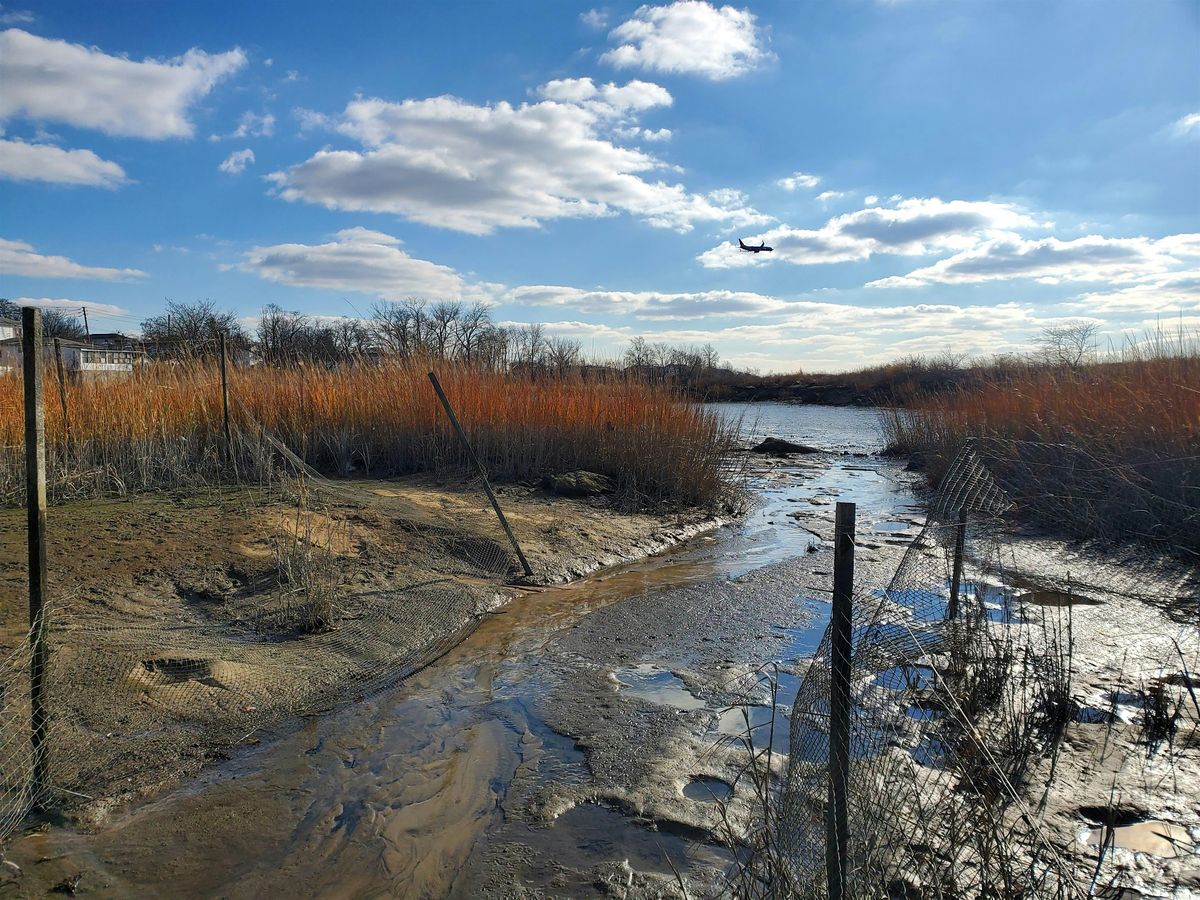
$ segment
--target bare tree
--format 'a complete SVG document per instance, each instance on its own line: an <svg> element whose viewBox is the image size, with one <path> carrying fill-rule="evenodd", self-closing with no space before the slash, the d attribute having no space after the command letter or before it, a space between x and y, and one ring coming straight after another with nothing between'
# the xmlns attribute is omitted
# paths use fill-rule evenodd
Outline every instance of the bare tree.
<svg viewBox="0 0 1200 900"><path fill-rule="evenodd" d="M485 304L477 302L470 307L462 311L459 317L456 337L458 348L458 353L464 360L469 362L478 357L482 340L491 325L490 313L488 308Z"/></svg>
<svg viewBox="0 0 1200 900"><path fill-rule="evenodd" d="M454 348L459 317L462 310L462 304L457 302L441 301L431 307L428 324L430 348L439 359L445 359Z"/></svg>
<svg viewBox="0 0 1200 900"><path fill-rule="evenodd" d="M626 368L645 368L654 364L654 354L652 349L643 337L636 335L631 341L623 356L623 363Z"/></svg>
<svg viewBox="0 0 1200 900"><path fill-rule="evenodd" d="M165 312L143 320L141 327L144 341L161 343L163 355L186 356L216 356L220 336L225 333L231 346L243 348L249 346L249 339L235 313L218 309L212 300L189 303L168 301Z"/></svg>
<svg viewBox="0 0 1200 900"><path fill-rule="evenodd" d="M513 335L514 364L529 369L541 368L545 361L546 345L544 326L538 322L517 328Z"/></svg>
<svg viewBox="0 0 1200 900"><path fill-rule="evenodd" d="M582 346L581 341L567 338L549 338L546 343L546 359L547 365L560 375L566 374L581 365L582 359Z"/></svg>
<svg viewBox="0 0 1200 900"><path fill-rule="evenodd" d="M1080 368L1095 351L1096 340L1100 329L1098 323L1090 321L1078 321L1045 327L1035 342L1040 356L1049 363L1074 369Z"/></svg>

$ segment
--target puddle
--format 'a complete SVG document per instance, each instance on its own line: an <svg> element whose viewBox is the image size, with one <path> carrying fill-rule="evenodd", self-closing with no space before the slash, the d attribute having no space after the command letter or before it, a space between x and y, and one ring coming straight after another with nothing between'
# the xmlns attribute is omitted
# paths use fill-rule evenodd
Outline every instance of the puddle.
<svg viewBox="0 0 1200 900"><path fill-rule="evenodd" d="M697 854L719 859L718 849L694 843L694 836L675 834L668 823L643 823L606 806L589 802L573 807L557 817L548 828L513 823L505 829L508 840L517 839L539 851L538 856L551 862L561 879L561 867L583 872L600 863L624 860L636 871L667 875L688 870L694 864ZM525 872L522 881L552 883L542 873ZM561 882L553 896L563 896Z"/></svg>
<svg viewBox="0 0 1200 900"><path fill-rule="evenodd" d="M706 702L692 694L677 675L654 664L641 664L637 666L616 670L612 675L621 686L622 692L656 704L670 706L683 710L696 710L705 708Z"/></svg>
<svg viewBox="0 0 1200 900"><path fill-rule="evenodd" d="M906 713L910 718L920 721L926 721L940 718L945 715L945 710L937 699L918 699L907 707Z"/></svg>
<svg viewBox="0 0 1200 900"><path fill-rule="evenodd" d="M771 707L760 705L750 705L729 708L723 711L717 719L716 733L723 737L744 743L747 732L747 717L749 721L749 735L756 749L764 749L769 742L773 751L777 753L787 753L789 749L790 733L790 717L787 710L781 707L776 709L773 718ZM774 727L770 726L774 717Z"/></svg>
<svg viewBox="0 0 1200 900"><path fill-rule="evenodd" d="M1087 724L1091 725L1102 724L1108 724L1113 722L1117 719L1110 710L1106 710L1091 706L1082 706L1077 711L1073 720L1080 724Z"/></svg>
<svg viewBox="0 0 1200 900"><path fill-rule="evenodd" d="M692 800L712 803L728 801L733 795L733 787L727 782L721 779L709 776L693 776L689 782L682 789L683 796Z"/></svg>
<svg viewBox="0 0 1200 900"><path fill-rule="evenodd" d="M934 671L931 667L922 665L899 665L879 672L872 681L874 685L895 691L914 690L924 690L931 686L936 676Z"/></svg>
<svg viewBox="0 0 1200 900"><path fill-rule="evenodd" d="M1082 605L1100 605L1103 601L1082 595L1055 590L1035 590L1022 594L1016 598L1019 603L1047 607L1062 607Z"/></svg>
<svg viewBox="0 0 1200 900"><path fill-rule="evenodd" d="M896 520L887 520L878 522L871 526L872 531L878 533L891 533L908 531L912 527L910 523Z"/></svg>
<svg viewBox="0 0 1200 900"><path fill-rule="evenodd" d="M1195 843L1186 828L1172 823L1153 820L1117 827L1112 832L1111 842L1115 847L1165 858L1173 858L1194 852ZM1095 828L1087 832L1086 843L1091 846L1099 846L1102 840L1106 839L1105 829Z"/></svg>

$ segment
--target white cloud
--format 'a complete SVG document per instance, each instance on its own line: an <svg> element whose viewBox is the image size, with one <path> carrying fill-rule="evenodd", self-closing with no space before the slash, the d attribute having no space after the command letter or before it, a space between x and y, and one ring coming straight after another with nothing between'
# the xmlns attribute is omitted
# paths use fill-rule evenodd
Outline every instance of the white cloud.
<svg viewBox="0 0 1200 900"><path fill-rule="evenodd" d="M82 149L66 150L52 144L30 143L0 138L0 178L16 181L39 181L59 184L97 186L112 189L129 181L121 166L114 162L102 159L90 150Z"/></svg>
<svg viewBox="0 0 1200 900"><path fill-rule="evenodd" d="M0 33L0 39L0 121L20 115L39 121L59 121L76 127L96 129L112 135L155 139L192 136L193 125L187 116L192 105L205 96L222 79L241 69L248 60L241 49L211 55L197 48L172 59L137 62L77 44L42 38L14 28Z"/></svg>
<svg viewBox="0 0 1200 900"><path fill-rule="evenodd" d="M754 293L722 290L691 292L589 290L560 286L527 285L508 290L497 298L498 302L533 307L565 307L575 312L633 316L645 320L670 320L730 316L757 316L784 313L790 308L789 302Z"/></svg>
<svg viewBox="0 0 1200 900"><path fill-rule="evenodd" d="M654 71L697 75L714 80L729 79L751 71L771 58L771 54L763 48L763 38L755 23L755 16L747 10L726 6L718 8L701 0L678 0L668 6L642 6L627 20L613 30L608 37L621 44L602 55L601 60L619 68L638 67Z"/></svg>
<svg viewBox="0 0 1200 900"><path fill-rule="evenodd" d="M21 297L11 301L20 306L28 306L43 309L78 312L81 308L86 308L89 312L99 315L107 315L122 316L126 314L126 310L116 305L84 300L57 298L33 298Z"/></svg>
<svg viewBox="0 0 1200 900"><path fill-rule="evenodd" d="M879 203L879 196L871 194L864 197L864 203L868 206L873 206Z"/></svg>
<svg viewBox="0 0 1200 900"><path fill-rule="evenodd" d="M315 245L294 243L252 248L237 267L267 280L292 286L356 292L395 299L418 296L440 299L457 298L464 293L464 281L452 268L410 256L399 248L400 240L383 233L358 227L337 232L332 242Z"/></svg>
<svg viewBox="0 0 1200 900"><path fill-rule="evenodd" d="M274 115L270 113L259 115L247 110L242 116L236 129L230 136L234 138L257 137L267 137L273 135L276 121Z"/></svg>
<svg viewBox="0 0 1200 900"><path fill-rule="evenodd" d="M1183 310L1200 310L1200 269L1193 269L1145 279L1140 283L1112 291L1090 292L1077 297L1069 305L1083 312L1100 315L1167 313Z"/></svg>
<svg viewBox="0 0 1200 900"><path fill-rule="evenodd" d="M735 243L724 243L701 254L697 259L708 268L723 268L767 263L764 257L800 265L866 260L875 254L916 255L972 247L983 237L1037 225L1029 215L1014 205L989 201L942 200L937 198L896 199L893 206L868 208L830 218L820 229L798 229L784 225L755 236L776 248L772 254L749 254L739 251Z"/></svg>
<svg viewBox="0 0 1200 900"><path fill-rule="evenodd" d="M997 236L911 273L870 282L867 286L886 287L912 287L933 284L967 284L1018 278L1036 279L1044 283L1058 283L1064 281L1099 281L1130 282L1159 273L1164 273L1179 265L1179 257L1196 253L1196 235L1179 235L1157 240L1142 237L1113 239L1093 234L1066 242L1052 237L1028 240L1013 234Z"/></svg>
<svg viewBox="0 0 1200 900"><path fill-rule="evenodd" d="M601 30L608 26L608 12L604 10L592 9L580 14L580 20L588 27L597 30Z"/></svg>
<svg viewBox="0 0 1200 900"><path fill-rule="evenodd" d="M816 199L824 204L841 198L846 196L846 192L827 190L817 195Z"/></svg>
<svg viewBox="0 0 1200 900"><path fill-rule="evenodd" d="M304 162L268 176L284 199L317 203L332 209L396 213L416 222L483 235L502 227L536 227L552 219L607 216L625 212L658 227L687 231L700 221L741 227L770 221L744 202L730 203L654 177L671 167L643 150L615 145L612 135L636 122L637 114L671 104L670 94L660 86L636 80L620 87L580 78L553 81L540 88L541 102L479 106L448 96L398 102L369 99L353 100L337 120L308 115L304 121L329 127L362 143L364 151L322 150Z"/></svg>
<svg viewBox="0 0 1200 900"><path fill-rule="evenodd" d="M36 253L31 245L25 242L0 238L0 273L27 277L72 278L118 281L146 277L146 272L130 268L122 269L84 266L62 256L47 256Z"/></svg>
<svg viewBox="0 0 1200 900"><path fill-rule="evenodd" d="M798 188L816 188L821 182L821 178L817 175L801 172L797 172L792 175L780 179L776 182L777 186L789 192L794 191Z"/></svg>
<svg viewBox="0 0 1200 900"><path fill-rule="evenodd" d="M36 18L32 11L7 8L0 3L0 25L7 25L28 24L33 22Z"/></svg>
<svg viewBox="0 0 1200 900"><path fill-rule="evenodd" d="M248 148L232 152L218 167L218 171L232 175L238 175L242 173L248 165L255 162L255 156L252 150Z"/></svg>
<svg viewBox="0 0 1200 900"><path fill-rule="evenodd" d="M1195 134L1200 134L1200 112L1197 112L1184 115L1173 123L1171 127L1172 133L1179 137L1189 136Z"/></svg>

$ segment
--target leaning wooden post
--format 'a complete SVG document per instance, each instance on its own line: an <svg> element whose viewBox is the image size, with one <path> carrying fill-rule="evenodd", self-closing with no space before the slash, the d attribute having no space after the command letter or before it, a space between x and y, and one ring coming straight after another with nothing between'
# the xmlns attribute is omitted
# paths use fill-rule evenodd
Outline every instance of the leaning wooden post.
<svg viewBox="0 0 1200 900"><path fill-rule="evenodd" d="M66 380L60 339L56 337L54 341L54 347L60 404L63 422L64 436L69 442L70 434L66 390Z"/></svg>
<svg viewBox="0 0 1200 900"><path fill-rule="evenodd" d="M469 458L478 472L489 500L520 562L525 575L532 576L533 572L490 486L486 471L474 451L435 373L431 371L428 376Z"/></svg>
<svg viewBox="0 0 1200 900"><path fill-rule="evenodd" d="M42 322L40 310L27 306L22 312L22 343L25 425L29 608L31 660L31 733L33 801L36 806L45 799L49 788L47 753L48 709L47 686L48 651L45 620L46 564L45 529L47 500L43 389Z"/></svg>
<svg viewBox="0 0 1200 900"><path fill-rule="evenodd" d="M848 895L849 847L848 805L849 787L851 699L852 635L852 603L854 572L854 544L856 505L839 501L836 507L834 542L834 579L831 621L831 667L829 753L828 765L829 779L826 819L826 867L829 900L843 900Z"/></svg>
<svg viewBox="0 0 1200 900"><path fill-rule="evenodd" d="M220 370L223 416L224 458L227 465L232 457L232 442L230 420L227 369L227 335L223 332L220 336Z"/></svg>
<svg viewBox="0 0 1200 900"><path fill-rule="evenodd" d="M954 620L958 615L960 594L967 522L967 510L965 506L960 509L956 528L956 537L953 561L949 603L947 611L947 619Z"/></svg>

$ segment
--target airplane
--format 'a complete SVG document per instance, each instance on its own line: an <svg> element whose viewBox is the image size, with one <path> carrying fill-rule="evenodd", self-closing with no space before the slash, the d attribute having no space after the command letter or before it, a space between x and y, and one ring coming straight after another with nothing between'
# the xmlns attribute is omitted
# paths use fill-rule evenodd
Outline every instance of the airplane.
<svg viewBox="0 0 1200 900"><path fill-rule="evenodd" d="M757 247L747 245L739 238L739 247L741 250L753 253L768 252L773 252L773 248L765 245L765 241Z"/></svg>

